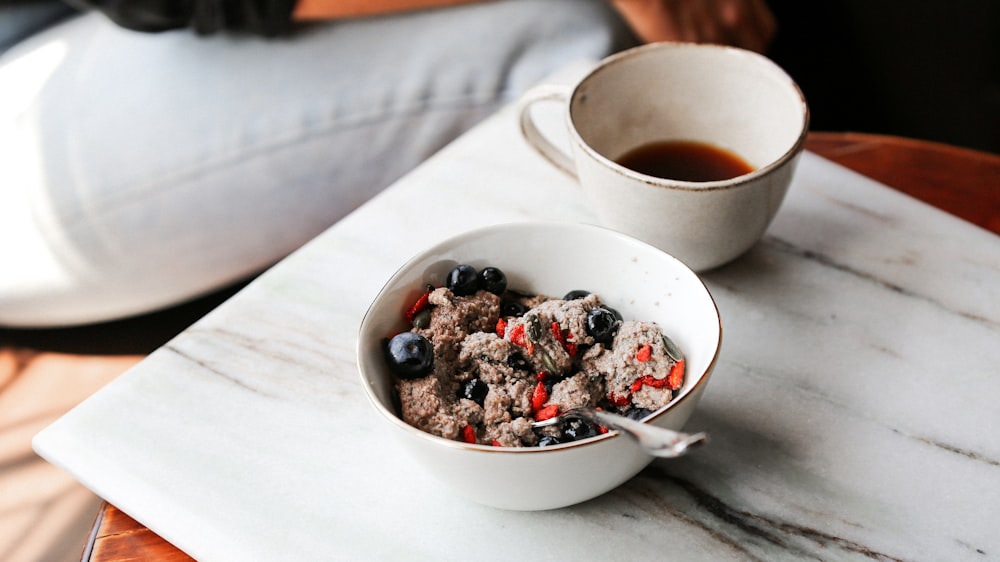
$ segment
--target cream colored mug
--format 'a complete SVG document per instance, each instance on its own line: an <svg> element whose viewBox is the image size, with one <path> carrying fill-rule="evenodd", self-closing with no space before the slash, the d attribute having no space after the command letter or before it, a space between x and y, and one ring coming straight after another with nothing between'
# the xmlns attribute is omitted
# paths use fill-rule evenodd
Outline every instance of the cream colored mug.
<svg viewBox="0 0 1000 562"><path fill-rule="evenodd" d="M808 130L809 110L799 87L780 67L762 55L732 47L684 43L656 43L630 49L604 59L573 86L543 84L528 91L520 101L518 110L522 134L527 142L554 165L577 179L601 224L651 243L676 257L698 272L725 264L743 254L760 239L777 212L788 189ZM753 170L730 178L705 181L680 180L641 173L617 163L621 157L645 144L678 141L701 143L741 158ZM539 102L555 100L564 105L571 153L565 152L540 133L532 107Z"/></svg>

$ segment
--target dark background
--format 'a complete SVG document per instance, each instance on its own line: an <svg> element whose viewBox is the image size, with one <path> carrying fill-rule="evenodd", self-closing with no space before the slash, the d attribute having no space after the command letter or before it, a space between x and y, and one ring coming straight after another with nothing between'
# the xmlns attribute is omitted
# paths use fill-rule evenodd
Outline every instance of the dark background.
<svg viewBox="0 0 1000 562"><path fill-rule="evenodd" d="M882 133L936 141L1000 154L1000 0L767 0L778 21L778 33L768 55L784 68L800 85L811 107L811 130Z"/></svg>

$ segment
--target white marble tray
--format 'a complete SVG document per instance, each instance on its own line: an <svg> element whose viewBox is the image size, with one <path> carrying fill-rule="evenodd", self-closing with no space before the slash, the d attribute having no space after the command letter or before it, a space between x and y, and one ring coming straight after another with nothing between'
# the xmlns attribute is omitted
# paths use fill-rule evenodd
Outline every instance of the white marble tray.
<svg viewBox="0 0 1000 562"><path fill-rule="evenodd" d="M669 559L869 559L984 560L1000 556L1000 238L807 153L783 208L764 241L739 261L704 276L723 314L724 344L720 362L689 429L709 431L712 443L683 460L659 461L622 487L587 504L549 512L508 512L474 505L450 494L402 454L362 394L354 362L356 331L367 305L397 266L425 245L484 224L532 218L592 221L574 186L520 143L512 110L508 107L254 282L249 287L37 436L37 452L192 556L202 560L463 559L478 560ZM538 477L572 478L572 472Z"/></svg>

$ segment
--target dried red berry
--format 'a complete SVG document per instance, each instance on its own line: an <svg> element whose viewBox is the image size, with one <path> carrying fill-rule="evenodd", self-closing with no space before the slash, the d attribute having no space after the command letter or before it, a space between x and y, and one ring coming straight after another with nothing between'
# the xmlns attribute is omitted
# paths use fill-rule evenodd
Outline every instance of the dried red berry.
<svg viewBox="0 0 1000 562"><path fill-rule="evenodd" d="M682 386L685 372L685 362L683 359L676 362L672 367L670 372L666 378L668 387L672 390L677 390Z"/></svg>
<svg viewBox="0 0 1000 562"><path fill-rule="evenodd" d="M656 378L651 375L647 375L642 377L641 377L634 382L631 387L632 392L637 392L643 386L650 386L656 388L661 388L668 385L668 376L661 379Z"/></svg>
<svg viewBox="0 0 1000 562"><path fill-rule="evenodd" d="M491 441L491 445L495 447L499 447L502 446L500 442L494 439L494 440Z"/></svg>
<svg viewBox="0 0 1000 562"><path fill-rule="evenodd" d="M570 356L575 356L578 349L578 346L567 339L567 335L561 329L559 323L554 320L551 324L551 331L555 340L557 341Z"/></svg>
<svg viewBox="0 0 1000 562"><path fill-rule="evenodd" d="M650 361L652 353L652 347L647 344L640 347L636 354L636 360L640 362L646 362Z"/></svg>
<svg viewBox="0 0 1000 562"><path fill-rule="evenodd" d="M558 404L551 404L539 410L535 413L534 418L537 421L543 421L554 417L559 414Z"/></svg>
<svg viewBox="0 0 1000 562"><path fill-rule="evenodd" d="M428 291L421 295L418 299L409 309L405 311L405 316L408 322L412 323L415 315L427 307L429 303L429 296L432 292Z"/></svg>
<svg viewBox="0 0 1000 562"><path fill-rule="evenodd" d="M566 351L571 357L574 356L579 348L576 344L570 341L567 337L569 335L569 330L563 331L559 326L559 322L552 322L552 336Z"/></svg>
<svg viewBox="0 0 1000 562"><path fill-rule="evenodd" d="M475 444L477 440L476 435L475 429L470 425L466 425L462 431L462 438L465 443Z"/></svg>
<svg viewBox="0 0 1000 562"><path fill-rule="evenodd" d="M501 338L505 337L507 323L505 319L501 317L498 321L496 325L496 334Z"/></svg>
<svg viewBox="0 0 1000 562"><path fill-rule="evenodd" d="M657 388L667 387L671 390L676 390L680 388L683 382L685 365L683 360L675 363L666 377L658 379L651 375L647 375L636 380L631 387L632 392L637 392L643 385Z"/></svg>
<svg viewBox="0 0 1000 562"><path fill-rule="evenodd" d="M525 330L524 324L519 324L512 329L509 335L509 340L516 345L522 347L526 347Z"/></svg>
<svg viewBox="0 0 1000 562"><path fill-rule="evenodd" d="M621 407L628 405L631 401L629 396L619 396L613 393L608 393L607 397L610 402L615 405Z"/></svg>
<svg viewBox="0 0 1000 562"><path fill-rule="evenodd" d="M542 410L545 404L549 400L549 395L544 383L545 382L539 381L534 390L531 398L532 410L536 412Z"/></svg>

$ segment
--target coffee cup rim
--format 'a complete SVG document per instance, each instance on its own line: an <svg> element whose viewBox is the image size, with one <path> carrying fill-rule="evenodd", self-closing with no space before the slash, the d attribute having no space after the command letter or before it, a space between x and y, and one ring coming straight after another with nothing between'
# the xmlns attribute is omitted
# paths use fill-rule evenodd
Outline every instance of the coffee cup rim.
<svg viewBox="0 0 1000 562"><path fill-rule="evenodd" d="M565 108L567 122L571 125L568 129L575 142L594 158L616 172L649 185L688 191L713 191L734 189L747 185L781 167L793 159L803 150L809 130L810 110L804 94L793 78L780 66L768 57L756 52L732 46L687 42L655 42L627 49L613 54L601 60L580 79L575 84L571 90ZM727 51L742 56L748 56L770 67L790 85L800 103L802 118L800 130L795 142L776 159L745 174L728 179L699 182L664 178L641 173L620 164L595 149L583 139L573 122L572 109L574 100L581 89L587 82L603 70L622 59L641 56L650 51L678 48L689 48L701 50Z"/></svg>

